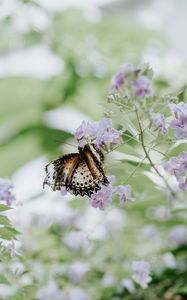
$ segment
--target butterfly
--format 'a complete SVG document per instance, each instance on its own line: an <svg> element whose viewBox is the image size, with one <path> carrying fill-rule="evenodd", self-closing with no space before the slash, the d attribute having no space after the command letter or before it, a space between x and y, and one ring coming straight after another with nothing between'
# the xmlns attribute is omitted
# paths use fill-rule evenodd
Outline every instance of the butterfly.
<svg viewBox="0 0 187 300"><path fill-rule="evenodd" d="M105 174L104 167L104 156L101 150L97 149L94 144L87 144L82 148L78 148L79 153L72 153L62 156L57 159L52 161L45 166L46 176L43 185L45 188L45 185L49 185L54 191L59 190L63 187L65 187L67 191L75 195L79 195L83 196L86 195L90 197L93 193L101 189L101 185L108 185L109 182Z"/></svg>

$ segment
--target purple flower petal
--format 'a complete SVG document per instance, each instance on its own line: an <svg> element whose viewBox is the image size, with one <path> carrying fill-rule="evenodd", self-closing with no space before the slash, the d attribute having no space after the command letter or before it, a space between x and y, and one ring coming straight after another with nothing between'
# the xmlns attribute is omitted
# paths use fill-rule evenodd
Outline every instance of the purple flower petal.
<svg viewBox="0 0 187 300"><path fill-rule="evenodd" d="M128 199L130 199L132 190L130 185L120 185L116 188L115 192L116 194L119 198L121 203L123 203Z"/></svg>
<svg viewBox="0 0 187 300"><path fill-rule="evenodd" d="M112 187L110 186L102 186L100 190L95 193L91 195L90 201L91 205L95 208L99 208L100 210L104 210L107 206L111 205L112 201Z"/></svg>
<svg viewBox="0 0 187 300"><path fill-rule="evenodd" d="M136 96L139 97L143 98L143 97L152 95L152 91L153 92L151 87L151 83L149 79L145 76L140 76L137 80L133 81L132 86L134 88Z"/></svg>
<svg viewBox="0 0 187 300"><path fill-rule="evenodd" d="M14 188L13 184L9 182L10 181L4 179L0 179L0 200L1 202L5 202L8 206L12 205L12 203L16 200L14 195L12 193L12 189Z"/></svg>
<svg viewBox="0 0 187 300"><path fill-rule="evenodd" d="M155 125L156 129L159 129L162 134L166 134L167 132L166 123L164 115L163 115L159 113L151 113L150 116L151 122Z"/></svg>

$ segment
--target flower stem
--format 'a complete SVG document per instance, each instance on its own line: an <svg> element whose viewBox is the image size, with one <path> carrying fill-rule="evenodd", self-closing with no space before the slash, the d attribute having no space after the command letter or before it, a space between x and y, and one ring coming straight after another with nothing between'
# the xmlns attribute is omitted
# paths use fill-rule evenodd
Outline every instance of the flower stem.
<svg viewBox="0 0 187 300"><path fill-rule="evenodd" d="M149 155L148 150L147 152L146 146L144 140L144 136L141 124L139 117L137 108L136 107L135 111L137 118L140 131L140 139L144 153L145 153L145 155L149 162L152 167L161 179L163 180L167 187L173 197L176 197L176 195L174 191L172 189L168 183L156 167L151 158Z"/></svg>

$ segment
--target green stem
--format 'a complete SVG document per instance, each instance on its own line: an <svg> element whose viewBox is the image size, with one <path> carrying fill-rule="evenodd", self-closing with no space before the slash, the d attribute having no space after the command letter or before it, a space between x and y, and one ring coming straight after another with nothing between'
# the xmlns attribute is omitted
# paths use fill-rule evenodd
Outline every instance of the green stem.
<svg viewBox="0 0 187 300"><path fill-rule="evenodd" d="M145 155L149 162L152 167L158 175L164 182L171 193L172 196L176 196L174 191L172 189L168 183L164 178L160 172L158 170L150 157L148 152L146 148L146 146L144 142L144 137L142 128L138 113L137 108L135 111L137 118L140 131L140 138L143 150L145 154Z"/></svg>

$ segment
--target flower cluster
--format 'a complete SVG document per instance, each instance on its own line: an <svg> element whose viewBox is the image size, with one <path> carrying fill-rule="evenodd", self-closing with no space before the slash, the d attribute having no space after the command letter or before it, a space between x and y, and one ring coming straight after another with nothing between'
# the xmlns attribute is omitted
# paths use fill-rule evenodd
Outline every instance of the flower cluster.
<svg viewBox="0 0 187 300"><path fill-rule="evenodd" d="M107 206L111 205L112 201L112 195L115 194L119 197L120 203L124 203L126 199L131 199L131 186L129 185L120 185L114 188L112 186L113 181L114 183L114 178L113 176L109 176L108 178L109 182L109 185L107 186L102 185L100 190L92 194L90 200L91 205L95 208L99 208L100 210L104 210Z"/></svg>
<svg viewBox="0 0 187 300"><path fill-rule="evenodd" d="M151 114L150 112L150 117L151 125L153 124L155 128L155 130L157 130L163 134L166 134L168 130L167 130L166 126L166 122L165 117L164 115L160 113L156 113L152 112Z"/></svg>
<svg viewBox="0 0 187 300"><path fill-rule="evenodd" d="M14 188L13 184L9 182L10 181L4 179L0 179L0 202L4 202L8 205L10 206L15 201L15 197L12 193L12 189Z"/></svg>
<svg viewBox="0 0 187 300"><path fill-rule="evenodd" d="M132 265L133 273L132 277L134 281L138 283L142 288L146 288L148 287L148 283L153 279L149 276L150 270L150 264L147 262L143 260L139 261L134 261Z"/></svg>
<svg viewBox="0 0 187 300"><path fill-rule="evenodd" d="M169 104L169 107L174 118L171 122L171 126L174 130L174 131L176 138L187 138L187 103L181 102L177 104Z"/></svg>
<svg viewBox="0 0 187 300"><path fill-rule="evenodd" d="M111 91L116 91L120 89L120 88L124 86L130 90L132 90L136 97L141 98L143 98L147 96L151 96L153 92L152 90L151 83L150 79L146 76L145 77L144 71L139 68L134 66L131 64L123 64L120 68L118 72L113 76L112 80Z"/></svg>
<svg viewBox="0 0 187 300"><path fill-rule="evenodd" d="M91 143L95 144L97 148L110 147L113 145L116 145L120 143L120 133L112 127L112 123L111 119L107 118L105 118L97 122L89 122L83 121L79 127L75 130L74 134L76 138L79 142L79 147L83 147L87 143Z"/></svg>
<svg viewBox="0 0 187 300"><path fill-rule="evenodd" d="M170 175L174 175L179 185L179 187L182 191L183 190L187 189L187 152L185 151L184 151L177 157L173 157L170 159L165 163L163 165L164 170L170 174Z"/></svg>

